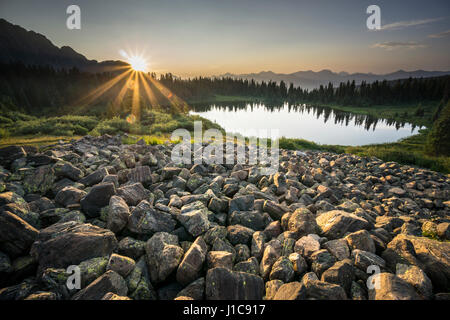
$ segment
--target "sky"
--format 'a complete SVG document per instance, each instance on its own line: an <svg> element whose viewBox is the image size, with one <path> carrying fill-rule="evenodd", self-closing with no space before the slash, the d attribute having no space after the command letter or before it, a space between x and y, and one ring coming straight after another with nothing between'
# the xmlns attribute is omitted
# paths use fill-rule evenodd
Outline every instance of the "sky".
<svg viewBox="0 0 450 320"><path fill-rule="evenodd" d="M124 50L130 54L142 54L149 63L150 70L158 73L171 72L181 77L219 75L228 72L236 74L269 71L280 73L290 73L302 70L318 71L328 69L337 72L369 72L380 74L399 70L450 70L450 0L390 0L386 1L364 0L317 0L313 1L287 0L134 0L127 1L109 0L38 0L0 0L0 17L26 28L43 34L57 46L68 45L89 59L104 60L114 60L123 59L119 51ZM81 8L81 30L70 30L66 27L67 7L73 3ZM367 6L377 4L381 11L381 29L374 31L367 28L366 21L369 16L366 12Z"/></svg>

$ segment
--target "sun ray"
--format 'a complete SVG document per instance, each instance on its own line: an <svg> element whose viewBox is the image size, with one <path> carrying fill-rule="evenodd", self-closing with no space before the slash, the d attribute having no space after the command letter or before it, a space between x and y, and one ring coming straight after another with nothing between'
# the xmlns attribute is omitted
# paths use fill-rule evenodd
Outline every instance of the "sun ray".
<svg viewBox="0 0 450 320"><path fill-rule="evenodd" d="M116 84L128 74L132 72L131 68L130 70L127 71L115 77L102 85L91 92L86 96L77 101L77 104L81 104L83 106L89 105L90 104L97 99Z"/></svg>
<svg viewBox="0 0 450 320"><path fill-rule="evenodd" d="M144 90L145 91L148 98L151 106L154 107L158 107L159 105L157 98L152 90L149 85L143 73L139 73L139 77L142 82Z"/></svg>
<svg viewBox="0 0 450 320"><path fill-rule="evenodd" d="M140 121L140 91L139 80L138 76L139 72L138 71L134 71L134 85L132 89L133 90L132 103L132 107L131 114L135 117L136 121Z"/></svg>
<svg viewBox="0 0 450 320"><path fill-rule="evenodd" d="M167 88L159 81L151 77L147 74L144 74L145 77L150 80L150 81L167 99L171 105L175 110L179 112L183 112L187 110L188 106L188 104L183 100L177 96Z"/></svg>

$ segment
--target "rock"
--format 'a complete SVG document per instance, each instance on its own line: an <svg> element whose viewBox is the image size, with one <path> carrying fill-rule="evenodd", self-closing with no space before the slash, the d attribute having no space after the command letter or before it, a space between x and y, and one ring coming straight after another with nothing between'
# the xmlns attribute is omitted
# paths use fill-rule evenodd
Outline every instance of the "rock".
<svg viewBox="0 0 450 320"><path fill-rule="evenodd" d="M325 271L332 266L333 266L336 261L334 257L325 249L321 249L313 253L310 258L312 262L311 269L320 277L324 271Z"/></svg>
<svg viewBox="0 0 450 320"><path fill-rule="evenodd" d="M204 207L200 209L194 210L189 209L185 206L181 208L181 213L176 217L180 222L193 237L196 237L206 232L210 228L210 223L208 217L208 210Z"/></svg>
<svg viewBox="0 0 450 320"><path fill-rule="evenodd" d="M131 212L128 219L128 229L132 232L143 235L151 235L158 232L172 232L176 225L176 221L173 219L171 214L169 213L158 210L151 206L149 202L143 199Z"/></svg>
<svg viewBox="0 0 450 320"><path fill-rule="evenodd" d="M375 254L375 244L370 234L367 230L359 230L361 231L354 232L346 236L345 239L351 249L352 250L357 249L370 252Z"/></svg>
<svg viewBox="0 0 450 320"><path fill-rule="evenodd" d="M239 225L232 225L227 228L228 234L228 238L233 245L240 244L249 244L253 234L255 231L249 228Z"/></svg>
<svg viewBox="0 0 450 320"><path fill-rule="evenodd" d="M313 253L319 250L320 250L320 244L318 240L318 238L313 235L309 235L301 238L295 243L294 251L300 254L304 257L308 259L310 258Z"/></svg>
<svg viewBox="0 0 450 320"><path fill-rule="evenodd" d="M244 272L252 274L259 275L259 265L257 260L255 257L251 257L243 261L241 261L234 266L233 270L236 271Z"/></svg>
<svg viewBox="0 0 450 320"><path fill-rule="evenodd" d="M141 183L145 185L151 184L152 182L151 170L149 166L137 166L134 168L129 170L128 173L127 178L128 176L128 181Z"/></svg>
<svg viewBox="0 0 450 320"><path fill-rule="evenodd" d="M442 239L450 240L450 223L446 222L447 223L441 223L437 225L436 230L438 236Z"/></svg>
<svg viewBox="0 0 450 320"><path fill-rule="evenodd" d="M186 253L178 268L176 276L177 281L182 285L186 285L190 283L199 278L200 272L206 257L207 250L207 246L205 242L202 237L198 237L194 242Z"/></svg>
<svg viewBox="0 0 450 320"><path fill-rule="evenodd" d="M346 294L344 290L341 286L322 281L316 280L312 280L304 283L306 288L306 295L307 299L324 300L346 300L347 298Z"/></svg>
<svg viewBox="0 0 450 320"><path fill-rule="evenodd" d="M39 234L39 231L22 219L7 211L0 211L0 249L11 257L15 257L27 253L33 243L37 238Z"/></svg>
<svg viewBox="0 0 450 320"><path fill-rule="evenodd" d="M232 199L230 200L229 205L229 211L228 213L230 214L235 211L249 211L253 209L254 201L254 196L252 195L247 195L243 196L236 196Z"/></svg>
<svg viewBox="0 0 450 320"><path fill-rule="evenodd" d="M408 236L401 234L393 239L388 245L382 256L387 261L390 268L394 269L397 263L416 265L425 272L432 282L435 290L445 292L450 291L450 243L437 241L423 237Z"/></svg>
<svg viewBox="0 0 450 320"><path fill-rule="evenodd" d="M116 194L116 190L113 183L105 183L99 184L94 186L85 197L81 200L80 204L83 211L87 216L92 217L97 217L100 213L100 209L108 205L111 197Z"/></svg>
<svg viewBox="0 0 450 320"><path fill-rule="evenodd" d="M182 297L186 297L195 300L203 300L204 298L205 284L205 279L206 278L202 277L189 284L189 285L178 293L176 299Z"/></svg>
<svg viewBox="0 0 450 320"><path fill-rule="evenodd" d="M55 293L51 292L41 292L37 293L34 293L25 298L24 300L57 300L57 296Z"/></svg>
<svg viewBox="0 0 450 320"><path fill-rule="evenodd" d="M120 296L126 296L128 289L125 280L117 273L111 270L109 270L85 288L81 290L72 297L72 300L99 300L103 298L108 292L114 293Z"/></svg>
<svg viewBox="0 0 450 320"><path fill-rule="evenodd" d="M433 289L431 280L428 277L421 269L416 266L413 266L401 264L397 264L396 269L396 276L405 281L411 284L422 297L426 299L431 299L433 295Z"/></svg>
<svg viewBox="0 0 450 320"><path fill-rule="evenodd" d="M294 278L295 273L294 270L292 262L287 257L283 256L282 255L273 265L269 277L270 280L280 280L286 283L291 282Z"/></svg>
<svg viewBox="0 0 450 320"><path fill-rule="evenodd" d="M261 276L265 279L268 279L274 263L277 261L280 256L280 253L271 245L267 245L264 251L264 252L260 265L260 272Z"/></svg>
<svg viewBox="0 0 450 320"><path fill-rule="evenodd" d="M121 256L117 254L112 254L110 257L109 262L108 260L107 270L112 270L116 272L124 278L126 278L135 267L135 262L133 259L123 256Z"/></svg>
<svg viewBox="0 0 450 320"><path fill-rule="evenodd" d="M177 268L183 257L184 252L178 243L178 237L165 232L157 232L146 242L146 259L151 281L153 283L158 283L163 281Z"/></svg>
<svg viewBox="0 0 450 320"><path fill-rule="evenodd" d="M340 286L344 289L348 296L350 296L352 283L354 276L354 270L352 265L352 261L348 259L344 260L338 261L331 267L322 273L321 280L325 282L332 283L336 284Z"/></svg>
<svg viewBox="0 0 450 320"><path fill-rule="evenodd" d="M272 281L267 281L265 285L266 292L264 298L264 300L273 300L278 290L284 283L280 280L270 280Z"/></svg>
<svg viewBox="0 0 450 320"><path fill-rule="evenodd" d="M297 238L299 238L307 235L316 233L318 227L316 223L315 217L307 208L301 208L294 211L294 212L290 217L288 221L288 230L294 232Z"/></svg>
<svg viewBox="0 0 450 320"><path fill-rule="evenodd" d="M109 292L100 300L133 300L125 296L120 296L111 292Z"/></svg>
<svg viewBox="0 0 450 320"><path fill-rule="evenodd" d="M120 197L116 196L112 196L110 199L108 209L107 228L115 233L122 231L125 227L127 225L130 213L128 206L124 200Z"/></svg>
<svg viewBox="0 0 450 320"><path fill-rule="evenodd" d="M129 185L123 186L117 189L117 195L124 199L126 203L130 206L136 206L142 201L148 198L148 191L145 189L141 183L134 183Z"/></svg>
<svg viewBox="0 0 450 320"><path fill-rule="evenodd" d="M255 257L256 257L257 260L261 260L262 257L264 252L265 237L263 232L258 232L258 231L254 233L253 232L251 243L251 255Z"/></svg>
<svg viewBox="0 0 450 320"><path fill-rule="evenodd" d="M109 174L107 169L103 168L101 169L99 169L90 174L79 180L79 184L80 183L86 186L92 186L96 184L99 184L103 179L103 178Z"/></svg>
<svg viewBox="0 0 450 320"><path fill-rule="evenodd" d="M0 149L0 164L8 168L13 161L17 159L26 157L28 155L27 154L24 149L20 146L9 146Z"/></svg>
<svg viewBox="0 0 450 320"><path fill-rule="evenodd" d="M277 291L274 297L273 296L273 300L305 300L306 298L306 287L301 283L296 281L294 282L286 283L281 286Z"/></svg>
<svg viewBox="0 0 450 320"><path fill-rule="evenodd" d="M86 196L87 193L85 191L77 189L77 188L69 186L70 187L65 187L58 192L55 198L55 202L59 204L64 207L71 206L69 205L79 204L82 198Z"/></svg>
<svg viewBox="0 0 450 320"><path fill-rule="evenodd" d="M338 239L336 240L331 240L324 243L323 246L326 249L338 260L342 260L346 259L350 257L350 250L349 250L347 241L344 239Z"/></svg>
<svg viewBox="0 0 450 320"><path fill-rule="evenodd" d="M241 225L250 228L254 230L263 230L270 223L271 219L267 213L263 213L256 211L233 211L229 216L229 225Z"/></svg>
<svg viewBox="0 0 450 320"><path fill-rule="evenodd" d="M386 264L385 260L377 255L370 252L364 251L358 249L354 249L352 253L352 258L353 256L355 266L361 270L365 272L367 272L367 268L372 265L379 266L377 267L383 268L387 265Z"/></svg>
<svg viewBox="0 0 450 320"><path fill-rule="evenodd" d="M231 271L225 268L216 268L208 270L206 277L206 287L205 294L207 300L261 300L264 294L264 282L261 277L247 273L241 272Z"/></svg>
<svg viewBox="0 0 450 320"><path fill-rule="evenodd" d="M416 292L413 286L407 282L396 276L392 274L388 273L380 273L377 280L379 285L375 284L373 289L369 288L369 299L372 300L421 300L420 296Z"/></svg>
<svg viewBox="0 0 450 320"><path fill-rule="evenodd" d="M143 241L137 240L130 237L125 237L119 242L118 246L118 250L119 254L129 257L135 260L137 260L142 256L145 254L145 242Z"/></svg>
<svg viewBox="0 0 450 320"><path fill-rule="evenodd" d="M98 257L89 259L82 262L77 266L80 268L81 282L81 288L85 288L87 286L99 277L106 272L106 270L108 263L108 255L103 257ZM63 269L65 274L67 272ZM66 285L66 283L63 284ZM48 270L50 269L45 269Z"/></svg>
<svg viewBox="0 0 450 320"><path fill-rule="evenodd" d="M321 231L322 235L330 239L337 239L342 237L345 233L358 231L362 229L370 229L370 224L364 218L359 217L354 214L343 211L337 210L332 210L334 211L329 211L322 214L317 217L316 220L318 226Z"/></svg>
<svg viewBox="0 0 450 320"><path fill-rule="evenodd" d="M32 292L37 291L37 284L34 279L30 278L26 279L20 283L12 286L0 289L0 301L7 300L22 300L29 296Z"/></svg>
<svg viewBox="0 0 450 320"><path fill-rule="evenodd" d="M287 212L287 210L281 206L270 200L266 200L264 203L263 208L264 211L268 213L271 217L272 219L276 220L280 220L283 215Z"/></svg>
<svg viewBox="0 0 450 320"><path fill-rule="evenodd" d="M210 269L218 267L222 268L233 269L233 254L226 251L209 251L207 254L207 268Z"/></svg>
<svg viewBox="0 0 450 320"><path fill-rule="evenodd" d="M112 232L89 224L82 224L74 222L67 222L65 223L58 223L40 231L39 237L33 245L31 251L32 256L39 262L39 268L42 270L48 267L64 268L70 265L76 265L83 261L91 258L109 255L117 248L117 240Z"/></svg>
<svg viewBox="0 0 450 320"><path fill-rule="evenodd" d="M79 180L84 176L83 171L69 163L70 162L63 162L61 161L56 163L53 167L53 169L57 177L65 177L74 181L78 181Z"/></svg>
<svg viewBox="0 0 450 320"><path fill-rule="evenodd" d="M293 266L294 271L296 275L301 275L308 271L308 265L305 259L298 253L291 253L288 258L291 262Z"/></svg>
<svg viewBox="0 0 450 320"><path fill-rule="evenodd" d="M46 165L38 167L34 170L27 170L24 175L23 184L24 190L28 193L38 193L43 195L50 191L56 178L54 171L50 165Z"/></svg>

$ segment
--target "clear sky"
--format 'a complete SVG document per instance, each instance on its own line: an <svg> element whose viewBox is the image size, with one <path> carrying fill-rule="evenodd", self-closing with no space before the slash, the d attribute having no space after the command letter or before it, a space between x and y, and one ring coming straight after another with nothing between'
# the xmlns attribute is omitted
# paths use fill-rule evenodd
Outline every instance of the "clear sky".
<svg viewBox="0 0 450 320"><path fill-rule="evenodd" d="M103 60L112 59L122 59L119 50L143 53L150 62L151 69L157 72L172 72L180 76L217 75L227 72L236 73L249 73L269 70L282 73L289 73L301 70L318 70L327 69L336 71L386 73L401 69L450 70L450 0L390 0L386 1L346 0L316 0L312 1L290 0L135 0L128 1L108 0L38 0L0 0L0 16L13 23L43 34L58 46L67 45L91 59ZM366 7L375 3L381 7L382 31L369 31L366 26ZM72 3L81 7L81 30L67 30L66 25L66 9Z"/></svg>

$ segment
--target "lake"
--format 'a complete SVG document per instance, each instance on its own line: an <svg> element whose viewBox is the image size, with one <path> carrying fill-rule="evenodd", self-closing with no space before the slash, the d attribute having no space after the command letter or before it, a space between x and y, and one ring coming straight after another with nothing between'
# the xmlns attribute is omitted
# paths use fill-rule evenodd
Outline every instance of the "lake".
<svg viewBox="0 0 450 320"><path fill-rule="evenodd" d="M203 105L193 106L190 114L199 115L218 124L230 133L237 133L248 135L248 129L255 130L251 135L260 137L265 134L259 134L261 129L271 130L278 129L280 137L305 139L322 144L328 144L349 145L353 146L397 141L397 140L417 133L419 128L408 123L376 118L372 116L356 114L334 110L330 108L307 105L292 105L286 104L278 106L268 106L256 103L248 104L222 105Z"/></svg>

